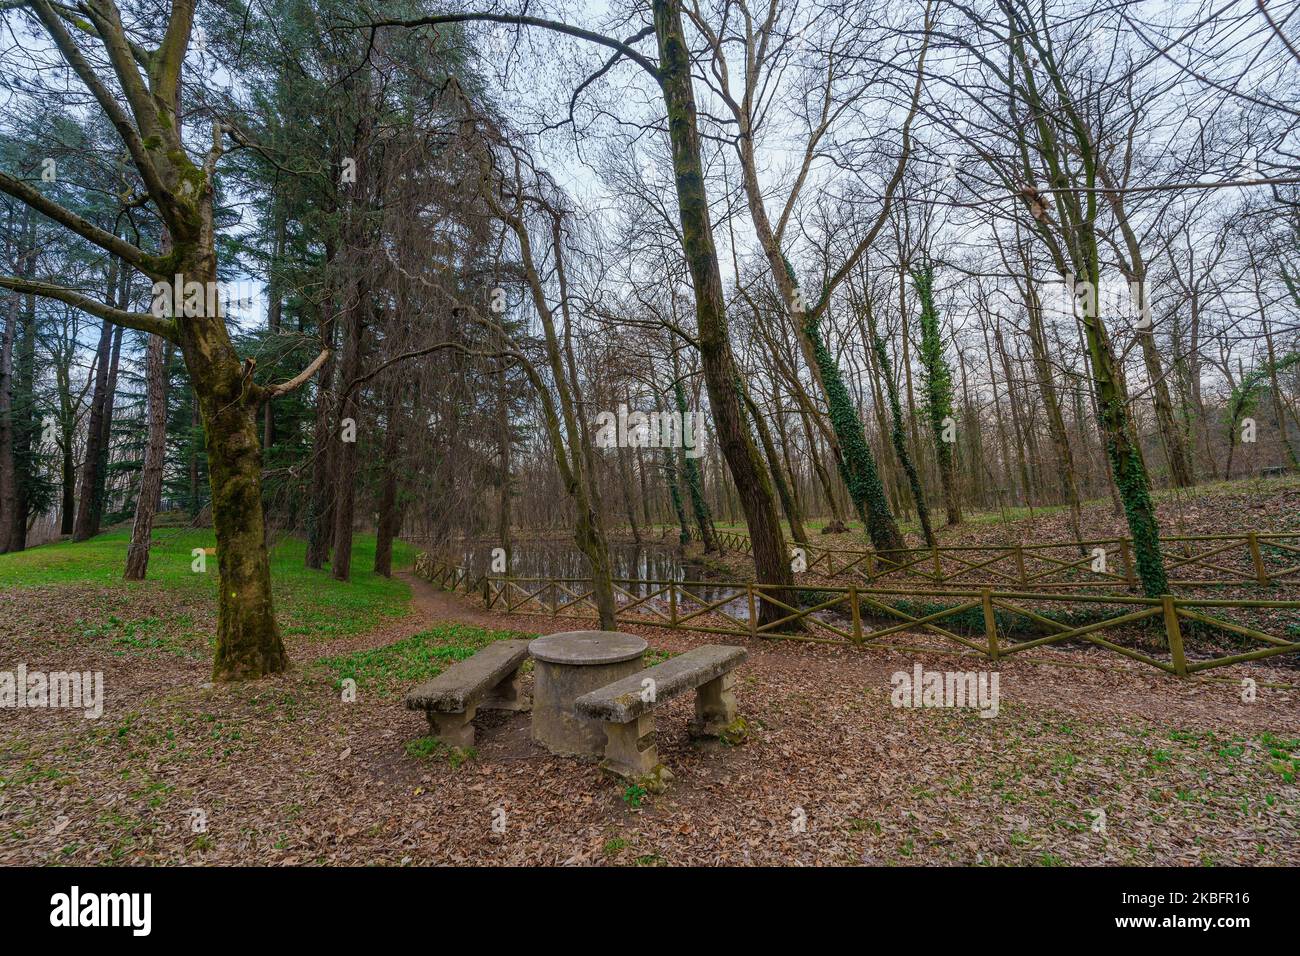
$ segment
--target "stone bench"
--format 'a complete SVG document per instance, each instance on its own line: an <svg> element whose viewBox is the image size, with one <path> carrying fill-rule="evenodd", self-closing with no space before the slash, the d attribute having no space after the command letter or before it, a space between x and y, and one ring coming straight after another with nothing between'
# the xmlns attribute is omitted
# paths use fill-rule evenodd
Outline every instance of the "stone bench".
<svg viewBox="0 0 1300 956"><path fill-rule="evenodd" d="M500 710L521 711L529 709L530 701L520 691L521 668L529 656L527 640L501 640L487 645L469 658L459 662L409 692L404 700L408 709L425 711L433 735L449 746L468 747L474 744L474 728L471 722L479 708Z"/></svg>
<svg viewBox="0 0 1300 956"><path fill-rule="evenodd" d="M577 698L574 709L585 716L602 721L606 735L605 758L601 766L618 775L634 781L661 776L654 730L653 708L691 690L696 690L695 717L690 726L692 736L724 737L735 734L738 728L734 692L734 669L749 656L744 648L724 645L706 645L677 656Z"/></svg>

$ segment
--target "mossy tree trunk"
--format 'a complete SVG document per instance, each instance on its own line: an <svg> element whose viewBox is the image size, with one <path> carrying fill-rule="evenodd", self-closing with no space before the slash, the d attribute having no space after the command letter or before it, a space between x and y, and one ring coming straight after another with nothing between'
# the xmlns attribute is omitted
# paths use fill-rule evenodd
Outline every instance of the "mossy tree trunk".
<svg viewBox="0 0 1300 956"><path fill-rule="evenodd" d="M179 343L198 399L208 463L212 514L219 555L218 627L214 679L222 680L253 678L285 670L288 662L274 614L261 491L262 460L258 420L261 402L253 400L243 367L229 339L222 317L178 318ZM216 282L216 253L200 244L190 258L182 257L178 273L211 289Z"/></svg>
<svg viewBox="0 0 1300 956"><path fill-rule="evenodd" d="M0 275L0 287L61 301L122 326L152 333L178 345L193 383L208 459L219 566L217 639L213 673L216 680L252 678L284 670L288 663L274 615L261 495L261 453L257 423L264 402L299 386L315 373L324 355L290 383L264 388L253 381L254 362L241 362L231 342L219 301L214 226L214 173L223 149L223 130L216 124L211 146L200 164L190 158L181 131L182 70L194 20L194 0L174 0L160 46L150 51L132 43L113 0L89 0L90 27L47 0L33 0L31 7L62 59L88 90L118 134L170 239L170 249L154 255L78 216L28 184L0 172L1 189L154 280L155 309L139 314L94 300L69 287ZM69 32L70 26L101 42L94 64ZM109 77L98 72L105 62Z"/></svg>
<svg viewBox="0 0 1300 956"><path fill-rule="evenodd" d="M704 179L689 51L684 34L679 0L652 0L652 12L659 53L658 73L667 113L683 246L695 295L698 342L715 430L738 493L752 544L758 582L781 586L776 598L793 605L793 595L784 590L793 583L790 561L769 477L744 421L743 409L734 385L738 372L728 337L727 314ZM770 623L786 615L781 608L765 600L761 602L760 623Z"/></svg>

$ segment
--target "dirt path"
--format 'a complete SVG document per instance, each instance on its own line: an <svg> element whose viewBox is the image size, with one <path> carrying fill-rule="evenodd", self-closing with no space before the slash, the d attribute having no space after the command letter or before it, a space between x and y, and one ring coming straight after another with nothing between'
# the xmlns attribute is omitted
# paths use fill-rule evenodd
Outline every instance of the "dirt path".
<svg viewBox="0 0 1300 956"><path fill-rule="evenodd" d="M413 613L430 622L449 619L489 627L502 627L501 615L477 610L461 596L438 588L411 572L398 572L397 577L409 584L412 590L412 605Z"/></svg>
<svg viewBox="0 0 1300 956"><path fill-rule="evenodd" d="M384 646L422 632L442 622L459 622L487 628L510 630L530 628L529 624L520 622L520 618L479 610L467 596L443 590L408 571L394 572L394 576L411 587L409 614L396 618L365 634L351 636L320 645L312 653L321 656L333 656L367 648Z"/></svg>

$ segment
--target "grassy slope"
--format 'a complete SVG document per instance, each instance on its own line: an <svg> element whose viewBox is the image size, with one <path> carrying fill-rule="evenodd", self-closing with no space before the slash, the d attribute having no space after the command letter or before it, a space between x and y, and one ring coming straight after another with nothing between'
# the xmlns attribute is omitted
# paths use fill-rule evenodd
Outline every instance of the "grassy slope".
<svg viewBox="0 0 1300 956"><path fill-rule="evenodd" d="M208 555L206 573L192 571L192 549L215 547L212 529L155 529L147 582L128 582L121 580L130 530L112 530L83 543L62 542L0 557L0 589L44 587L107 588L127 597L143 589L160 589L201 604L217 583L217 557ZM310 634L318 638L363 633L385 618L405 614L411 594L407 583L373 574L374 536L366 534L354 538L353 577L351 583L337 582L326 572L304 567L305 541L288 537L275 544L271 554L273 590L284 635ZM398 541L394 544L394 568L408 567L415 556L413 547Z"/></svg>
<svg viewBox="0 0 1300 956"><path fill-rule="evenodd" d="M376 688L381 695L391 694L397 688L405 688L435 676L456 662L466 659L488 644L498 640L536 637L535 633L489 629L455 622L444 622L430 629L385 646L365 649L334 657L322 658L321 662L341 680L347 678L355 679L359 688Z"/></svg>

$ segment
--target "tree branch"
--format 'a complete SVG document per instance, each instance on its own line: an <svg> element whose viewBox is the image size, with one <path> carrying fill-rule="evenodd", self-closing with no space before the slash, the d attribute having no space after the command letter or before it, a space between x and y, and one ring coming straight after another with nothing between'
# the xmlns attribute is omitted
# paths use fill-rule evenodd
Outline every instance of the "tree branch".
<svg viewBox="0 0 1300 956"><path fill-rule="evenodd" d="M148 153L140 132L123 110L116 95L111 92L91 66L63 24L61 14L55 11L46 0L32 0L35 11L63 57L99 103L126 146L147 190L158 205L160 214L174 233L180 225L174 214L174 198L164 184ZM144 122L152 105L139 73L119 19L114 24L107 21L96 23L96 28L112 60L115 53L125 54L114 58L115 71L136 113L136 121L147 134L158 132L145 126ZM105 20L96 10L96 20ZM116 9L110 6L109 10L116 16Z"/></svg>
<svg viewBox="0 0 1300 956"><path fill-rule="evenodd" d="M90 314L124 327L155 334L173 343L180 342L175 321L145 313L130 312L115 308L76 291L59 285L4 275L0 275L0 288L6 288L16 292L35 295L64 302Z"/></svg>
<svg viewBox="0 0 1300 956"><path fill-rule="evenodd" d="M285 382L274 385L259 388L255 391L254 400L259 403L273 400L296 390L310 380L327 360L331 354L331 350L326 348L301 372L293 378Z"/></svg>
<svg viewBox="0 0 1300 956"><path fill-rule="evenodd" d="M13 196L32 208L73 231L101 248L114 254L154 278L162 278L161 264L158 259L112 233L102 229L51 199L29 184L0 171L0 190Z"/></svg>
<svg viewBox="0 0 1300 956"><path fill-rule="evenodd" d="M387 26L413 27L427 25L480 21L503 23L539 27L590 41L617 51L641 67L659 83L660 75L656 65L624 41L558 21L529 16L470 12L466 13L437 15L406 20L399 19L381 20L357 26L373 28ZM650 34L643 30L632 38L632 42Z"/></svg>

